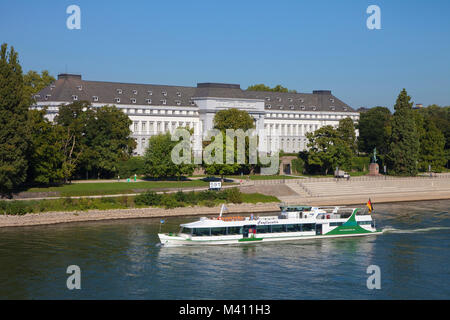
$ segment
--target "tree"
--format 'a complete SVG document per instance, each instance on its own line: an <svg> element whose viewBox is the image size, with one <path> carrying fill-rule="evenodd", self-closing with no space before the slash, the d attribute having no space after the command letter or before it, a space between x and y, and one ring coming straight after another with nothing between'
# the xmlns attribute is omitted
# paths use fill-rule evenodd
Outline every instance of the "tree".
<svg viewBox="0 0 450 320"><path fill-rule="evenodd" d="M444 146L445 148L445 138L443 134L436 126L432 120L428 119L424 119L422 122L424 128L418 132L420 132L420 147L418 169L421 171L428 171L430 165L432 171L437 172L441 172L447 161Z"/></svg>
<svg viewBox="0 0 450 320"><path fill-rule="evenodd" d="M247 170L251 172L256 168L255 164L249 164L249 137L245 137L245 164L241 164L237 163L237 138L234 138L233 149L233 155L234 163L226 163L226 130L230 129L235 130L241 129L244 133L250 129L254 129L254 119L245 111L234 108L218 111L214 118L214 128L221 131L223 142L223 163L216 163L208 164L204 163L203 165L207 174L218 175L222 176L236 173L243 170ZM211 142L205 142L203 147L206 147L212 143L214 143L214 137ZM214 151L211 156L215 156Z"/></svg>
<svg viewBox="0 0 450 320"><path fill-rule="evenodd" d="M78 167L78 172L79 172L86 167L90 168L90 160L91 150L88 149L86 141L86 130L88 119L92 117L93 111L89 103L85 101L77 101L70 104L60 106L58 114L55 118L55 122L64 128L64 133L61 137L64 157L63 168L65 182L69 181L75 173ZM82 166L78 166L81 162Z"/></svg>
<svg viewBox="0 0 450 320"><path fill-rule="evenodd" d="M26 99L28 105L32 104L33 100L32 96L37 93L41 90L48 86L55 81L55 78L49 74L47 70L42 71L41 74L35 71L31 70L23 76L24 86L24 99Z"/></svg>
<svg viewBox="0 0 450 320"><path fill-rule="evenodd" d="M114 106L93 107L86 101L76 101L76 102L66 105L60 107L59 114L55 117L55 121L66 129L66 137L73 147L67 155L77 159L73 174L76 173L80 176L94 172L97 177L110 177L118 171L119 163L128 159L136 145L135 141L131 137L131 132L129 128L132 122L126 115ZM68 159L68 163L72 163Z"/></svg>
<svg viewBox="0 0 450 320"><path fill-rule="evenodd" d="M23 82L22 69L18 60L18 55L12 46L7 52L7 44L2 44L0 51L0 196L11 196L13 191L17 190L26 180L26 174L28 166L27 156L29 144L29 136L26 125L27 119L28 106L24 100L23 95Z"/></svg>
<svg viewBox="0 0 450 320"><path fill-rule="evenodd" d="M232 108L225 110L221 110L216 113L214 117L214 128L224 132L227 129L232 129L234 130L241 129L245 131L249 129L254 129L254 119L246 111Z"/></svg>
<svg viewBox="0 0 450 320"><path fill-rule="evenodd" d="M263 84L255 84L257 85L252 85L247 88L248 91L263 91L282 92L297 93L297 91L295 90L290 90L280 85L276 85L274 88L270 88L270 87Z"/></svg>
<svg viewBox="0 0 450 320"><path fill-rule="evenodd" d="M417 174L417 167L419 151L419 140L412 107L413 104L405 89L403 89L397 99L395 106L394 105L395 112L392 119L392 133L389 142L389 150L386 158L388 166L388 168L392 174L397 175L413 176Z"/></svg>
<svg viewBox="0 0 450 320"><path fill-rule="evenodd" d="M330 126L325 126L313 132L306 133L309 141L307 145L309 149L308 154L308 166L318 166L324 174L328 174L328 172L333 171L337 166L346 169L351 167L352 152L347 142L343 140L337 130Z"/></svg>
<svg viewBox="0 0 450 320"><path fill-rule="evenodd" d="M387 142L391 132L390 125L391 119L392 117L391 112L388 108L382 107L374 107L365 112L361 113L357 128L359 131L359 135L357 143L359 151L364 153L371 154L376 147L378 153L382 154L386 154L388 149L387 146Z"/></svg>
<svg viewBox="0 0 450 320"><path fill-rule="evenodd" d="M176 141L171 141L171 135L168 131L167 133L153 136L149 139L149 144L144 156L145 168L145 174L154 178L160 178L175 177L179 178L184 175L190 175L193 173L195 166L191 164L175 164L172 160L172 149L180 142Z"/></svg>
<svg viewBox="0 0 450 320"><path fill-rule="evenodd" d="M110 176L118 171L119 162L129 159L136 145L135 141L131 136L130 126L132 122L127 115L114 106L102 106L104 107L94 108L86 120L85 137L84 142L88 151L83 159L84 163L89 162L91 169L96 171L98 176Z"/></svg>
<svg viewBox="0 0 450 320"><path fill-rule="evenodd" d="M30 153L28 157L29 161L29 165L27 179L31 185L35 183L45 185L58 183L62 181L64 177L63 165L64 159L62 139L64 135L64 131L62 127L51 122L45 118L46 110L29 110L28 125L30 129Z"/></svg>
<svg viewBox="0 0 450 320"><path fill-rule="evenodd" d="M339 125L337 129L337 132L339 136L342 140L346 142L353 154L356 154L357 149L356 142L356 138L355 127L352 119L348 117L343 119L339 120Z"/></svg>

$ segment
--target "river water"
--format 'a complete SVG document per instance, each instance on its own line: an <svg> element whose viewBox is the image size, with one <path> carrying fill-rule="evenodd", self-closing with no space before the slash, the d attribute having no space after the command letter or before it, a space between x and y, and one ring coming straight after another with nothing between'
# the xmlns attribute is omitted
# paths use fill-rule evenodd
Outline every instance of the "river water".
<svg viewBox="0 0 450 320"><path fill-rule="evenodd" d="M61 225L0 229L0 299L427 299L450 299L450 200L387 204L374 204L377 227L386 231L383 235L335 239L323 239L235 246L162 248L158 244L157 233L162 226L162 232L177 231L180 223L192 221L199 218L168 218L161 227L159 219L139 219L103 222L93 222ZM66 272L68 265L78 265L81 270L81 290L67 290L66 281L69 276ZM366 283L369 276L367 269L371 265L379 265L381 289L368 290Z"/></svg>

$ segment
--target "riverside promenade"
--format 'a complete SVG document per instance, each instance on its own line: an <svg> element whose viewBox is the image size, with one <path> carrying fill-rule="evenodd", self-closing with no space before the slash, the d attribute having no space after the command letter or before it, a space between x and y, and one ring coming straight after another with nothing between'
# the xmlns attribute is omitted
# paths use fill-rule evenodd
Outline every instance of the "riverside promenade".
<svg viewBox="0 0 450 320"><path fill-rule="evenodd" d="M259 180L244 181L239 187L243 193L260 193L277 197L281 203L227 204L228 210L227 214L241 214L277 212L280 204L300 204L321 206L330 205L354 205L363 207L370 197L373 204L391 202L450 199L450 174L441 174L431 177L410 177L406 178L392 177L353 177L349 180L337 180L333 178ZM200 207L196 206L171 209L155 208L146 208L103 210L96 210L69 212L50 212L21 215L23 216L0 215L0 227L12 227L46 225L74 222L111 220L137 218L156 218L182 216L217 215L221 207Z"/></svg>
<svg viewBox="0 0 450 320"><path fill-rule="evenodd" d="M355 205L364 204L370 198L373 203L449 199L450 199L450 173L444 173L431 176L405 177L379 176L370 176L352 177L348 180L344 179L328 178L290 179L275 181L277 180L263 180L250 182L240 188L242 192L257 192L276 196L282 202L286 204L335 205Z"/></svg>

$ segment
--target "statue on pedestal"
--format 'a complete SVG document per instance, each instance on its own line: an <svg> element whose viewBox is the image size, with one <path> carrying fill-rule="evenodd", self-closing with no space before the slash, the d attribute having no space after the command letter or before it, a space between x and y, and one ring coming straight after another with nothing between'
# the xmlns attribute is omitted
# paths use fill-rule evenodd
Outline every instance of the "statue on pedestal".
<svg viewBox="0 0 450 320"><path fill-rule="evenodd" d="M379 174L379 166L377 163L376 150L376 146L373 151L373 154L370 165L369 166L369 175L374 176L380 175Z"/></svg>
<svg viewBox="0 0 450 320"><path fill-rule="evenodd" d="M373 155L371 163L377 163L376 150L376 146L373 151Z"/></svg>

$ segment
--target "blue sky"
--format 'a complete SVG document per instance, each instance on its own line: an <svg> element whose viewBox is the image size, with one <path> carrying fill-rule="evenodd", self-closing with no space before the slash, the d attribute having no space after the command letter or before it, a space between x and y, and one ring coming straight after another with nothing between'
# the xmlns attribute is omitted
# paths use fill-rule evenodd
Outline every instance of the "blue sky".
<svg viewBox="0 0 450 320"><path fill-rule="evenodd" d="M79 73L87 80L112 81L195 86L197 82L216 82L239 83L243 89L252 84L263 83L272 86L279 84L303 93L318 89L330 89L338 97L354 107L383 105L392 108L400 89L406 88L415 103L450 105L450 0L420 1L416 0L364 1L360 0L272 1L229 0L225 1L201 0L167 1L82 1L70 0L12 1L0 0L0 42L14 46L18 52L24 71L48 69L53 75L64 72ZM81 30L67 30L66 25L66 9L71 3L81 7ZM367 15L366 8L373 3L381 8L381 30L369 30L366 26Z"/></svg>

